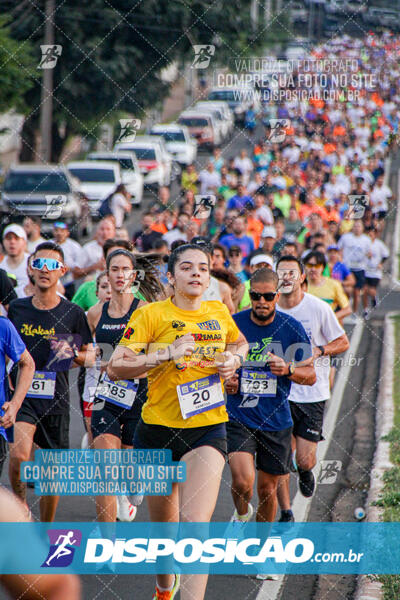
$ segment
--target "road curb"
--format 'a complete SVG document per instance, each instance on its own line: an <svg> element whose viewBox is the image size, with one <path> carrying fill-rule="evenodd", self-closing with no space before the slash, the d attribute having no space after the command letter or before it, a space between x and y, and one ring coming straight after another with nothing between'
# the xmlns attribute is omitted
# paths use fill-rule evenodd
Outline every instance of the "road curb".
<svg viewBox="0 0 400 600"><path fill-rule="evenodd" d="M380 372L380 383L377 401L376 414L376 426L375 430L376 448L373 461L366 509L368 522L380 522L383 513L383 509L373 504L378 500L383 487L383 473L393 466L390 460L390 443L382 439L390 432L393 426L394 416L394 410L392 394L393 386L394 344L394 325L392 317L399 314L398 312L390 312L385 316L384 328L382 362ZM382 600L383 596L382 584L376 581L372 581L366 574L359 578L354 600Z"/></svg>

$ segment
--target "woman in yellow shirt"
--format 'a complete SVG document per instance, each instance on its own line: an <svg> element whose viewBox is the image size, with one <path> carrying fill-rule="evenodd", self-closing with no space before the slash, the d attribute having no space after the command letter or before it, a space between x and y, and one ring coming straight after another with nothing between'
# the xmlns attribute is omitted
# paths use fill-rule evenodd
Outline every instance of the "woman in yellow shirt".
<svg viewBox="0 0 400 600"><path fill-rule="evenodd" d="M148 399L142 410L142 417L135 431L134 448L171 448L173 460L186 462L186 482L174 484L171 496L147 496L151 520L157 522L172 522L183 521L210 522L215 506L226 455L226 436L225 423L228 419L225 405L222 380L230 378L240 366L247 354L247 344L226 307L220 301L202 301L202 296L210 283L210 256L206 250L192 243L178 247L171 255L168 264L168 278L174 289L173 296L164 301L152 303L140 308L132 315L119 345L112 356L107 372L111 379L126 379L148 374ZM187 575L181 591L182 600L203 600L208 575ZM179 587L179 575L158 575L154 599L172 600Z"/></svg>

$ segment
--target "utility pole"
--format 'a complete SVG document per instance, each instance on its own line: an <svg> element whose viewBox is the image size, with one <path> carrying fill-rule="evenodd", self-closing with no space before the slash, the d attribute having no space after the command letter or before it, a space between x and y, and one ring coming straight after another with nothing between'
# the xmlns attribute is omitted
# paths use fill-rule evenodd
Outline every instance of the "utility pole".
<svg viewBox="0 0 400 600"><path fill-rule="evenodd" d="M52 141L52 123L53 101L53 68L43 69L42 78L41 100L40 121L41 145L41 150L40 154L42 162L47 163L51 161ZM54 24L55 0L46 0L45 5L45 21L44 44L49 45L54 45Z"/></svg>

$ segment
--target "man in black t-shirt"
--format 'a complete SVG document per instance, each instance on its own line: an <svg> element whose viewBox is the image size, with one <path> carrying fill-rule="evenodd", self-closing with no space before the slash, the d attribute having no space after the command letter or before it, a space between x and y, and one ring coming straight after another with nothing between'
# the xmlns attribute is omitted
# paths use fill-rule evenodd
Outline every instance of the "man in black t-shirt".
<svg viewBox="0 0 400 600"><path fill-rule="evenodd" d="M57 295L57 285L60 278L66 273L62 248L53 242L44 242L37 247L31 261L30 273L34 281L34 296L17 299L10 304L8 316L15 326L35 362L35 375L27 395L17 415L14 434L14 442L10 448L10 478L14 492L26 503L26 485L20 481L20 463L29 460L33 442L43 449L65 449L69 447L69 386L68 375L70 367L94 364L94 353L91 334L86 317L82 308ZM40 503L41 520L49 522L54 520L58 500L56 496L42 496ZM16 377L12 370L11 377Z"/></svg>
<svg viewBox="0 0 400 600"><path fill-rule="evenodd" d="M162 233L155 231L151 228L154 222L154 216L150 213L145 213L142 217L142 230L136 232L133 237L133 241L136 247L139 252L148 252L154 248L154 243L158 240L162 238Z"/></svg>

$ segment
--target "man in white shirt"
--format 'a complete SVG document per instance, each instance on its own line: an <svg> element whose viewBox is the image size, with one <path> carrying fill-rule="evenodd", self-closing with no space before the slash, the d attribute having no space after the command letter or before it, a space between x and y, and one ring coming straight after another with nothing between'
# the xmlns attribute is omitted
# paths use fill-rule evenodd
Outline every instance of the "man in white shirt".
<svg viewBox="0 0 400 600"><path fill-rule="evenodd" d="M30 254L26 252L27 235L24 228L17 224L12 223L5 228L3 232L3 246L6 252L6 256L0 264L1 268L15 276L17 280L17 287L14 289L19 298L25 296L24 289L29 282L27 270L27 260Z"/></svg>
<svg viewBox="0 0 400 600"><path fill-rule="evenodd" d="M185 213L181 213L178 215L176 227L169 231L163 235L163 239L167 242L169 249L174 241L181 240L187 243L187 230L190 220L189 216Z"/></svg>
<svg viewBox="0 0 400 600"><path fill-rule="evenodd" d="M253 163L247 155L247 151L245 149L241 149L239 157L234 158L234 167L240 171L244 185L247 185L248 181L249 181L250 175L253 170Z"/></svg>
<svg viewBox="0 0 400 600"><path fill-rule="evenodd" d="M116 230L115 225L115 221L113 217L106 217L99 221L96 231L95 239L85 244L82 249L82 253L79 261L75 268L74 273L75 279L76 279L90 275L94 276L95 273L104 269L105 267L105 262L103 254L103 246L106 240L110 239L115 237Z"/></svg>
<svg viewBox="0 0 400 600"><path fill-rule="evenodd" d="M369 307L369 301L371 298L371 303L373 310L376 306L376 301L377 289L382 278L382 271L383 263L390 255L388 247L379 239L377 238L378 232L375 227L368 232L371 240L371 249L367 258L365 274L365 285L363 293L364 318L368 319L369 315L368 309Z"/></svg>
<svg viewBox="0 0 400 600"><path fill-rule="evenodd" d="M75 292L74 273L76 267L82 259L83 250L81 245L70 238L70 234L67 223L61 222L55 222L53 232L54 239L52 240L62 248L64 255L64 264L68 269L67 273L60 280L64 287L64 294L67 299L71 300Z"/></svg>
<svg viewBox="0 0 400 600"><path fill-rule="evenodd" d="M27 251L31 254L35 251L36 247L41 243L47 241L41 235L41 219L37 216L28 216L24 218L23 227L27 235Z"/></svg>
<svg viewBox="0 0 400 600"><path fill-rule="evenodd" d="M330 356L335 356L347 350L349 346L347 337L330 306L322 300L304 292L301 287L305 277L302 263L294 256L282 256L278 261L276 268L280 283L280 297L278 303L278 310L290 315L302 324L312 344L315 369L318 381L312 386L308 386L292 383L289 399L293 422L293 433L296 451L296 460L299 477L299 489L303 496L308 497L312 496L315 486L315 481L312 471L316 463L317 443L323 439L322 431L325 402L330 396L329 376L330 370ZM278 487L278 497L282 512L280 522L293 521L294 517L290 507L289 475L284 475Z"/></svg>
<svg viewBox="0 0 400 600"><path fill-rule="evenodd" d="M370 196L373 214L380 220L385 218L388 210L388 201L392 196L392 192L388 186L384 184L384 176L380 175L377 179Z"/></svg>
<svg viewBox="0 0 400 600"><path fill-rule="evenodd" d="M356 218L351 232L343 234L339 240L338 245L343 254L343 261L354 275L356 281L353 293L353 310L355 317L357 313L361 291L364 287L365 283L365 272L368 256L371 251L371 241L369 237L363 233L363 225L362 220Z"/></svg>
<svg viewBox="0 0 400 600"><path fill-rule="evenodd" d="M126 213L130 213L132 206L130 200L131 197L126 188L123 184L119 184L116 189L111 199L110 208L113 215L115 219L115 224L116 228L122 228Z"/></svg>
<svg viewBox="0 0 400 600"><path fill-rule="evenodd" d="M199 174L199 180L201 184L201 194L216 194L218 189L221 184L221 177L219 173L215 169L214 164L210 161L207 165L206 169L203 169Z"/></svg>

